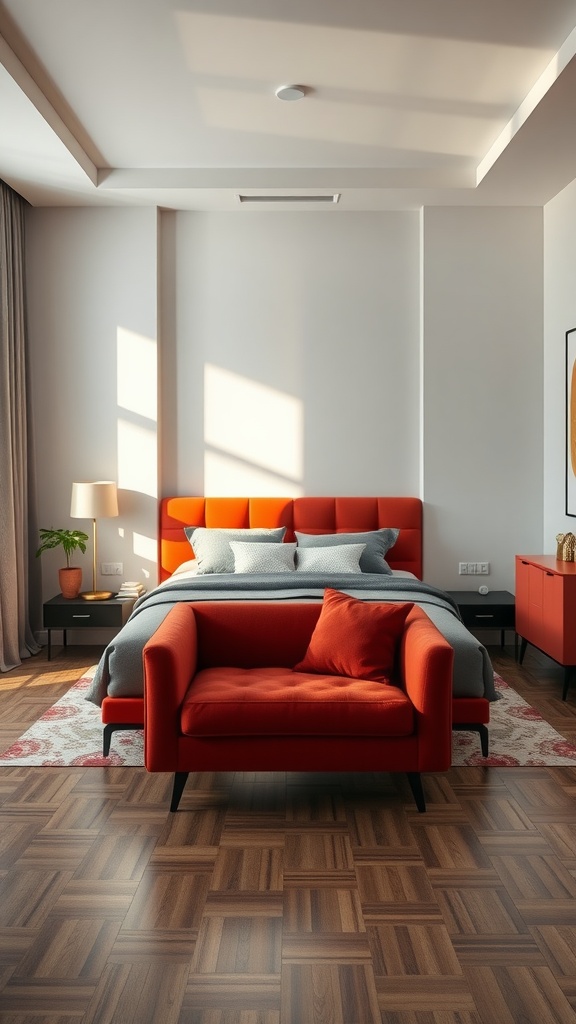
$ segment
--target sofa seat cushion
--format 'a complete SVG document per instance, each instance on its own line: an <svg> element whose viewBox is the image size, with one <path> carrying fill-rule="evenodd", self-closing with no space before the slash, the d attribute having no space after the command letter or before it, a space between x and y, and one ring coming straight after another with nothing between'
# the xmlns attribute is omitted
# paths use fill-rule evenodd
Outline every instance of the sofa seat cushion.
<svg viewBox="0 0 576 1024"><path fill-rule="evenodd" d="M296 672L284 667L250 669L233 667L216 667L202 670L195 676L186 696L181 713L181 729L184 735L195 736L365 736L394 737L412 735L415 727L413 706L402 689L372 681L341 676Z"/></svg>

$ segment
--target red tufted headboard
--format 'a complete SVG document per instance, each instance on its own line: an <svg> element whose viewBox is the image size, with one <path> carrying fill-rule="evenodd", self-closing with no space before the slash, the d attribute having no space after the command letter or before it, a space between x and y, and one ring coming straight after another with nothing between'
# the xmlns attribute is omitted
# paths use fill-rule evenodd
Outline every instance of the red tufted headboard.
<svg viewBox="0 0 576 1024"><path fill-rule="evenodd" d="M164 580L183 562L192 558L192 551L182 529L186 526L245 528L287 526L286 541L294 540L294 531L322 534L327 533L360 532L387 527L400 528L399 538L386 557L391 568L410 571L422 579L422 501L417 497L213 497L175 496L161 499L159 530L159 580Z"/></svg>

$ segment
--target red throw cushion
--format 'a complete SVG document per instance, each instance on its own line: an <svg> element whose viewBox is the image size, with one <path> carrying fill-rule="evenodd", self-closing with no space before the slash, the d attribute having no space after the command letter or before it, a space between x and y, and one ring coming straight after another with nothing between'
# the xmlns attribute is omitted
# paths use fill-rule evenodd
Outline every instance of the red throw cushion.
<svg viewBox="0 0 576 1024"><path fill-rule="evenodd" d="M295 671L338 675L387 683L393 682L397 645L404 628L406 618L413 605L412 603L374 603L354 598L335 590L326 589L322 609L304 658L294 667Z"/></svg>

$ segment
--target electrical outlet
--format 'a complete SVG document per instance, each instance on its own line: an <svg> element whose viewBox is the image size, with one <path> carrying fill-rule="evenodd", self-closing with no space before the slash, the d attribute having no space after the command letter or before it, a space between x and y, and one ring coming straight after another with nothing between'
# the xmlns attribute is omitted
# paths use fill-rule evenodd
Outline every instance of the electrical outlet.
<svg viewBox="0 0 576 1024"><path fill-rule="evenodd" d="M108 562L101 564L101 571L102 575L116 575L123 576L123 562Z"/></svg>
<svg viewBox="0 0 576 1024"><path fill-rule="evenodd" d="M488 575L490 572L490 562L459 562L459 575Z"/></svg>

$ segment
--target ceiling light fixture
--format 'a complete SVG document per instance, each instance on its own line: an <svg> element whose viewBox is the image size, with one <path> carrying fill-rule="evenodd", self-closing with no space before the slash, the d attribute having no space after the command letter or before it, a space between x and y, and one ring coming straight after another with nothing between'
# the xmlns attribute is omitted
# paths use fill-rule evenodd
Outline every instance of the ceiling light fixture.
<svg viewBox="0 0 576 1024"><path fill-rule="evenodd" d="M275 94L278 99L285 101L293 101L301 99L305 96L306 91L303 86L291 84L293 85L286 85L280 86L276 89Z"/></svg>

